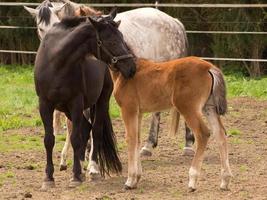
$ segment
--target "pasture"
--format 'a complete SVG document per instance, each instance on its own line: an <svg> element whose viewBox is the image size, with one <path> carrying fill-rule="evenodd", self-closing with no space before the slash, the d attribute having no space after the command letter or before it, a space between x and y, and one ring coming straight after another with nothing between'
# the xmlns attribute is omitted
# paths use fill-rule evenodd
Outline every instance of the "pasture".
<svg viewBox="0 0 267 200"><path fill-rule="evenodd" d="M68 182L71 175L72 155L68 159L68 171L59 171L60 153L65 140L65 134L56 135L56 144L54 154L56 187L49 192L41 192L40 188L43 180L45 161L45 150L43 144L44 130L39 116L36 95L34 90L32 66L0 66L0 89L1 93L0 106L0 199L21 199L25 198L40 199L168 199L266 199L267 161L267 76L260 79L248 79L238 72L225 72L228 90L229 111L223 119L228 135L230 159L230 163L234 177L230 185L231 191L219 191L219 178L220 168L219 151L212 136L210 140L203 165L198 190L193 193L188 193L187 185L188 179L188 171L192 158L182 156L182 150L184 143L184 130L183 123L180 123L179 134L173 138L167 137L169 116L167 112L163 115L161 124L158 149L156 148L152 157L142 158L143 175L137 189L128 191L123 190L123 184L127 177L127 148L124 138L124 127L120 115L119 109L112 97L110 111L113 120L114 130L117 136L119 152L123 165L123 173L119 176L115 175L93 182L87 179L82 185L75 189L68 189ZM145 116L142 128L142 143L146 139L149 126L150 117Z"/></svg>

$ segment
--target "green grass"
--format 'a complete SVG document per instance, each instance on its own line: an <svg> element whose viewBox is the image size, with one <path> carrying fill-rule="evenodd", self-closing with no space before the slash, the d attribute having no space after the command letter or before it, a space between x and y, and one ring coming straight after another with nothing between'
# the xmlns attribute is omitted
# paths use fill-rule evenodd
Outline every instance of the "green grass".
<svg viewBox="0 0 267 200"><path fill-rule="evenodd" d="M28 127L41 126L42 124L38 111L37 97L34 89L33 78L33 70L32 66L0 66L0 89L1 93L0 104L0 132L10 129L17 129L23 127ZM244 77L241 73L237 72L231 72L227 71L225 76L227 83L228 93L228 97L247 96L267 100L267 78L266 76L259 79L251 79ZM120 117L120 111L118 106L115 101L114 97L112 96L110 106L110 113L113 119L114 118Z"/></svg>
<svg viewBox="0 0 267 200"><path fill-rule="evenodd" d="M227 87L228 97L232 98L233 97L251 97L260 99L265 100L267 100L267 76L263 76L263 77L257 79L253 79L246 77L240 73L234 72L236 73L230 72L232 73L226 72L225 74L225 78L227 83Z"/></svg>

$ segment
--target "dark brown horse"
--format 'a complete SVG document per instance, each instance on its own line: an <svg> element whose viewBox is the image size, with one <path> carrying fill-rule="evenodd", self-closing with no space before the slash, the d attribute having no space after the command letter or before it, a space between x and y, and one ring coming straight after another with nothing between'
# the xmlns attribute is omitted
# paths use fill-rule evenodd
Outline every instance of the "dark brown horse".
<svg viewBox="0 0 267 200"><path fill-rule="evenodd" d="M72 121L73 125L71 136L71 142L74 152L73 178L70 183L71 188L80 184L82 180L82 173L80 160L84 160L84 153L91 128L94 142L94 146L99 162L102 174L111 170L117 172L121 172L121 164L117 155L115 139L110 118L108 111L109 105L109 100L113 87L107 64L111 64L117 68L127 78L133 77L136 67L133 57L129 52L122 35L117 28L118 24L113 21L107 23L101 19L95 20L89 18L91 23L85 22L86 18L69 18L53 26L43 39L38 50L35 63L34 76L36 91L39 98L39 108L45 131L44 142L47 156L46 175L42 188L46 189L54 186L54 180L53 175L54 169L52 157L52 153L55 142L55 138L53 132L53 111L56 109L65 113L68 118ZM83 110L94 107L94 122L90 124L83 114ZM100 55L103 62L89 58L88 53L95 55ZM116 11L112 11L110 15L113 20L116 15ZM101 44L106 48L100 48L97 52L97 46Z"/></svg>

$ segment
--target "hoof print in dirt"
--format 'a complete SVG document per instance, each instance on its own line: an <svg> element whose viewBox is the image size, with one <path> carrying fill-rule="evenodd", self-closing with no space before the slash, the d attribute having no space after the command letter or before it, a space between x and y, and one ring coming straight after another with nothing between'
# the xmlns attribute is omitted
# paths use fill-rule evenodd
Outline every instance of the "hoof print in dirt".
<svg viewBox="0 0 267 200"><path fill-rule="evenodd" d="M44 181L41 188L41 191L46 191L52 188L55 188L55 182L53 181Z"/></svg>
<svg viewBox="0 0 267 200"><path fill-rule="evenodd" d="M196 188L189 187L189 193L195 192L196 190Z"/></svg>
<svg viewBox="0 0 267 200"><path fill-rule="evenodd" d="M60 171L64 171L67 170L67 165L60 165Z"/></svg>
<svg viewBox="0 0 267 200"><path fill-rule="evenodd" d="M26 192L24 195L24 198L32 198L32 194L30 192Z"/></svg>

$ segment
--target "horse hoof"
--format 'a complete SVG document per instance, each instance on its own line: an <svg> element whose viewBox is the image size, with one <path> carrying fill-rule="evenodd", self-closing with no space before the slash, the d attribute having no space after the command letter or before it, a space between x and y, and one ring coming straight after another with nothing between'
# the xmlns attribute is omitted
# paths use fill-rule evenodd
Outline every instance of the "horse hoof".
<svg viewBox="0 0 267 200"><path fill-rule="evenodd" d="M190 192L195 192L196 190L196 188L189 187L189 192L192 193Z"/></svg>
<svg viewBox="0 0 267 200"><path fill-rule="evenodd" d="M71 179L69 184L69 188L75 188L81 185L82 183L82 181L75 179Z"/></svg>
<svg viewBox="0 0 267 200"><path fill-rule="evenodd" d="M142 157L143 156L150 157L152 156L152 152L149 151L145 149L142 149L140 153Z"/></svg>
<svg viewBox="0 0 267 200"><path fill-rule="evenodd" d="M195 154L195 150L194 152L193 148L189 147L184 147L183 152L183 156L194 156Z"/></svg>
<svg viewBox="0 0 267 200"><path fill-rule="evenodd" d="M136 186L132 187L125 184L124 186L124 190L132 190L138 188Z"/></svg>
<svg viewBox="0 0 267 200"><path fill-rule="evenodd" d="M60 165L60 171L64 171L67 170L67 165Z"/></svg>
<svg viewBox="0 0 267 200"><path fill-rule="evenodd" d="M41 188L41 191L47 191L47 190L55 187L55 182L53 181L44 181Z"/></svg>
<svg viewBox="0 0 267 200"><path fill-rule="evenodd" d="M223 191L229 191L231 190L227 187L220 187L220 190Z"/></svg>
<svg viewBox="0 0 267 200"><path fill-rule="evenodd" d="M100 173L89 173L90 181L96 181L101 180L101 176Z"/></svg>

